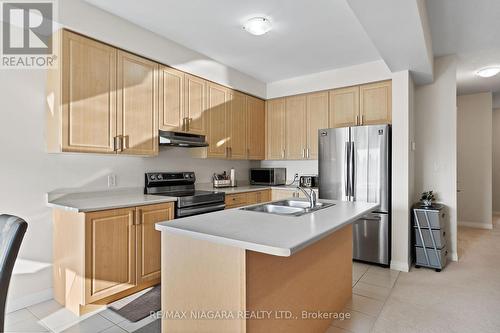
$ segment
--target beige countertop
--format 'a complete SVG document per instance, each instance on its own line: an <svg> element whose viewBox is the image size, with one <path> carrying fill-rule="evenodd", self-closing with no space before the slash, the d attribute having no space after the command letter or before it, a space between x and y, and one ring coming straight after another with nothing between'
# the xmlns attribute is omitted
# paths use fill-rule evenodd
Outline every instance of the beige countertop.
<svg viewBox="0 0 500 333"><path fill-rule="evenodd" d="M47 205L52 208L56 208L78 212L88 212L138 206L178 201L177 198L173 197L154 195L145 195L142 188L124 188L113 190L66 193L51 192L47 194Z"/></svg>
<svg viewBox="0 0 500 333"><path fill-rule="evenodd" d="M339 229L355 221L364 215L376 209L379 205L370 203L321 200L321 202L335 203L333 206L307 214L296 216L277 215L234 208L202 215L193 216L175 220L156 223L156 229L163 232L169 232L192 238L245 249L277 256L290 256L302 249L316 242Z"/></svg>

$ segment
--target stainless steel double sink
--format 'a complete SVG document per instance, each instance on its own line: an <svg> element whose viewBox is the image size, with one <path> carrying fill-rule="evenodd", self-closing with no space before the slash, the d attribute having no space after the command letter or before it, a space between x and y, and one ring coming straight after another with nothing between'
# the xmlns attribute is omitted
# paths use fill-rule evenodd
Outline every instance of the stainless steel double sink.
<svg viewBox="0 0 500 333"><path fill-rule="evenodd" d="M282 200L280 201L272 202L258 205L240 208L242 210L252 211L278 215L299 216L323 209L329 207L333 206L336 204L318 201L314 207L310 207L310 202L305 200Z"/></svg>

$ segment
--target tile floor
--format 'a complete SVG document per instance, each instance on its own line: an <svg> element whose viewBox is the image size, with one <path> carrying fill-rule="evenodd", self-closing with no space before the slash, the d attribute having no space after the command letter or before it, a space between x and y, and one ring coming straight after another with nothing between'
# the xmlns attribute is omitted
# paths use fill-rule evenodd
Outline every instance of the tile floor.
<svg viewBox="0 0 500 333"><path fill-rule="evenodd" d="M360 333L367 332L386 333L413 332L496 333L500 332L500 233L500 217L495 217L495 230L485 230L466 228L459 228L459 262L451 262L440 274L428 269L413 269L408 273L401 273L378 267L359 263L353 263L353 296L343 311L351 313L351 319L333 322L327 333L349 332ZM160 321L150 316L134 324L108 309L102 310L79 318L53 301L48 301L6 315L6 332L44 332L121 333L132 332L145 333L160 332ZM139 296L147 290L116 302L124 304Z"/></svg>
<svg viewBox="0 0 500 333"><path fill-rule="evenodd" d="M160 320L151 317L147 317L137 322L131 322L109 309L104 309L79 317L75 315L63 307L53 300L44 302L10 313L6 315L5 332L17 332L21 333L36 332L57 332L80 333L125 333L129 332L146 333L155 333L160 332ZM118 301L113 304L119 307L128 303L151 289L147 289Z"/></svg>

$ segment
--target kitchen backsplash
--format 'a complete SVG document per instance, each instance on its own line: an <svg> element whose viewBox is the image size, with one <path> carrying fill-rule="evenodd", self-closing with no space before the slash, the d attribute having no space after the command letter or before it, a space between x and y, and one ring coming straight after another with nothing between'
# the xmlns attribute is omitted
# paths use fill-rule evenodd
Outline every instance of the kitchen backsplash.
<svg viewBox="0 0 500 333"><path fill-rule="evenodd" d="M285 167L287 170L287 182L291 182L293 179L296 172L299 176L304 175L318 174L318 161L316 160L299 161L299 160L290 160L286 161L261 161L261 167Z"/></svg>

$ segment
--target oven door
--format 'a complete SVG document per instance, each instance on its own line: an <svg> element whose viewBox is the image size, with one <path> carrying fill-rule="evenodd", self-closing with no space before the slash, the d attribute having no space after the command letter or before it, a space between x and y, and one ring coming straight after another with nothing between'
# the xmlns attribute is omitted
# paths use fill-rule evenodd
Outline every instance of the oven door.
<svg viewBox="0 0 500 333"><path fill-rule="evenodd" d="M177 219L178 218L186 217L213 212L223 210L225 209L225 203L223 202L221 203L215 204L201 205L193 206L189 207L177 208L175 214Z"/></svg>

